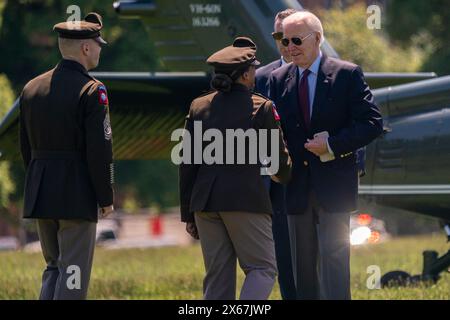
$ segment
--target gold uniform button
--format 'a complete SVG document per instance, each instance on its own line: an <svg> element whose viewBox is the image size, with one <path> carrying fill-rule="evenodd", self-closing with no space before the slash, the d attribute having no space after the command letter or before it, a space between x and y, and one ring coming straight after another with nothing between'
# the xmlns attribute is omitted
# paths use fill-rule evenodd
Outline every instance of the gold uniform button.
<svg viewBox="0 0 450 320"><path fill-rule="evenodd" d="M308 162L306 161L304 161L304 165L307 166L308 166Z"/></svg>

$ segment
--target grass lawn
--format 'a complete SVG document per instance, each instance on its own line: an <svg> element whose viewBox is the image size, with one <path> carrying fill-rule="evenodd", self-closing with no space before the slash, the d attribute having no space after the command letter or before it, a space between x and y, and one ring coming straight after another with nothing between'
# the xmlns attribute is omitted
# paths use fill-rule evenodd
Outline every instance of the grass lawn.
<svg viewBox="0 0 450 320"><path fill-rule="evenodd" d="M95 257L89 295L89 299L202 299L202 282L204 271L200 247L195 245L190 247L135 250L111 250L97 249ZM423 285L418 287L372 290L367 289L366 284L368 277L367 268L372 265L379 266L382 274L399 268L413 274L420 274L422 266L422 251L426 249L438 250L440 256L448 250L448 246L443 235L400 238L376 245L357 247L352 248L351 277L353 299L450 299L450 273L444 273L438 284L427 287ZM20 252L0 252L0 299L36 299L40 286L41 273L44 268L44 261L40 253L33 254ZM270 299L280 299L278 285L276 285ZM243 275L240 271L238 282L239 289L243 279Z"/></svg>

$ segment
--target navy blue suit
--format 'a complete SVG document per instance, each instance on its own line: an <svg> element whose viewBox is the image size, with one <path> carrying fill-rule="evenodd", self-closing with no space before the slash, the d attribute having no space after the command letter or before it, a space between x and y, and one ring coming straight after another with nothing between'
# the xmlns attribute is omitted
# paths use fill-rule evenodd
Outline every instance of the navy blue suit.
<svg viewBox="0 0 450 320"><path fill-rule="evenodd" d="M351 63L323 56L321 61L318 76L312 113L310 130L305 129L304 121L300 114L298 103L298 68L292 64L286 65L272 72L269 82L270 91L269 96L275 103L278 112L281 118L281 124L293 163L292 179L287 186L287 214L301 214L307 205L308 192L312 187L317 193L319 202L330 212L350 212L356 209L357 192L358 188L357 167L355 151L368 144L382 133L382 119L378 107L374 104L372 95L359 67ZM313 134L327 130L330 135L329 144L337 159L329 162L321 162L319 158L304 148L307 139L313 139Z"/></svg>
<svg viewBox="0 0 450 320"><path fill-rule="evenodd" d="M281 59L279 59L272 62L257 69L256 71L255 88L255 92L268 96L269 92L269 82L271 73L282 66L282 62Z"/></svg>
<svg viewBox="0 0 450 320"><path fill-rule="evenodd" d="M272 222L272 227L278 271L278 279L281 295L284 300L292 300L296 299L296 292L292 269L292 263L289 238L289 233L288 229L285 203L285 187L273 181L268 177L264 177L267 186L269 190L273 209ZM269 80L271 72L282 66L281 58L269 64L259 68L256 72L255 91L267 96L269 91Z"/></svg>
<svg viewBox="0 0 450 320"><path fill-rule="evenodd" d="M357 150L368 144L382 133L382 118L361 70L357 65L344 61L323 56L318 67L310 124L308 130L300 110L298 92L300 73L298 67L292 64L286 65L272 72L269 81L269 96L274 102L281 119L281 125L293 163L291 180L286 187L286 208L290 239L294 278L298 299L350 299L350 269L349 222L350 212L356 210L358 189L358 165L356 157ZM305 149L304 144L316 134L327 130L330 136L328 143L335 156L335 160L323 163L317 156Z"/></svg>

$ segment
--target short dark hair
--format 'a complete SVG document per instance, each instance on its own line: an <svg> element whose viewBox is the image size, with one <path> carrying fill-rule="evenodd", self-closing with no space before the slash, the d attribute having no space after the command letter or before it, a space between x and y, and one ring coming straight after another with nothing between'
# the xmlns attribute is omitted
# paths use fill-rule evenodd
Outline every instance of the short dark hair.
<svg viewBox="0 0 450 320"><path fill-rule="evenodd" d="M277 20L283 20L289 16L299 11L294 9L289 8L282 11L278 12L275 18L275 22Z"/></svg>

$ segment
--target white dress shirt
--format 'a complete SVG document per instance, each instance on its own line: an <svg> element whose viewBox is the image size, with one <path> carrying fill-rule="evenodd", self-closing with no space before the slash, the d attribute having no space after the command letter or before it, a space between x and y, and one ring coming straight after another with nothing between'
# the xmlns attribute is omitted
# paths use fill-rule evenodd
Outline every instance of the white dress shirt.
<svg viewBox="0 0 450 320"><path fill-rule="evenodd" d="M322 56L322 52L320 51L319 50L319 54L312 64L311 64L309 68L308 68L310 72L308 78L309 99L310 111L310 118L312 117L314 100L315 96L315 92L317 83L318 73ZM300 77L299 82L303 76L304 68L298 67L298 69ZM334 156L334 154L330 147L327 138L327 145L328 153L332 156Z"/></svg>

